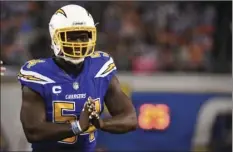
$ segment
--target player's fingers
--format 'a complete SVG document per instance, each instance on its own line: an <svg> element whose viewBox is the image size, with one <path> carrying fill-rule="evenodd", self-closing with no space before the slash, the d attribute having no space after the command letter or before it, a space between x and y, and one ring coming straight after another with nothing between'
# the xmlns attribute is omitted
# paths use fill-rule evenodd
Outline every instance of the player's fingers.
<svg viewBox="0 0 233 152"><path fill-rule="evenodd" d="M89 119L93 119L91 114L89 117Z"/></svg>
<svg viewBox="0 0 233 152"><path fill-rule="evenodd" d="M86 107L85 107L87 111L88 111L90 115L90 120L92 117L91 113L94 111L95 111L95 103L92 99L91 97L88 97L87 101L85 103Z"/></svg>
<svg viewBox="0 0 233 152"><path fill-rule="evenodd" d="M100 118L98 114L97 113L94 117L95 119L99 119Z"/></svg>
<svg viewBox="0 0 233 152"><path fill-rule="evenodd" d="M87 101L86 104L87 102L87 107L89 108L93 108L95 105L95 103L91 101Z"/></svg>
<svg viewBox="0 0 233 152"><path fill-rule="evenodd" d="M93 107L93 103L91 102L86 102L88 108Z"/></svg>
<svg viewBox="0 0 233 152"><path fill-rule="evenodd" d="M95 112L96 111L92 111L89 117L91 119L98 117L97 116Z"/></svg>
<svg viewBox="0 0 233 152"><path fill-rule="evenodd" d="M95 108L95 104L91 103L93 104L87 104L87 108L90 109L94 110Z"/></svg>
<svg viewBox="0 0 233 152"><path fill-rule="evenodd" d="M90 99L90 96L86 102L85 102L84 106L88 108L90 108L94 105L91 104L93 104Z"/></svg>
<svg viewBox="0 0 233 152"><path fill-rule="evenodd" d="M90 97L89 96L87 102L90 103L94 100Z"/></svg>
<svg viewBox="0 0 233 152"><path fill-rule="evenodd" d="M87 103L90 104L92 104L96 102L90 97L88 97Z"/></svg>
<svg viewBox="0 0 233 152"><path fill-rule="evenodd" d="M95 111L93 111L90 116L91 116L92 118L99 119L99 114Z"/></svg>
<svg viewBox="0 0 233 152"><path fill-rule="evenodd" d="M89 115L91 115L93 111L94 113L95 109L96 108L91 107L89 108L87 108L87 110L89 113Z"/></svg>
<svg viewBox="0 0 233 152"><path fill-rule="evenodd" d="M87 103L87 107L90 108L95 106L95 103Z"/></svg>
<svg viewBox="0 0 233 152"><path fill-rule="evenodd" d="M90 114L94 111L96 110L93 108L88 108L87 110L89 113Z"/></svg>

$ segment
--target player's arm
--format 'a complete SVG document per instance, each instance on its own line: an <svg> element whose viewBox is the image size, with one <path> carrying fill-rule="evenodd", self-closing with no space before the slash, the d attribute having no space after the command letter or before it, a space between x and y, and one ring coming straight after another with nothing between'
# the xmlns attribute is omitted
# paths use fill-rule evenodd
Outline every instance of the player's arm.
<svg viewBox="0 0 233 152"><path fill-rule="evenodd" d="M74 134L69 123L65 124L57 124L50 122L46 122L46 116L45 105L42 97L37 93L29 88L23 85L22 90L22 98L23 98L21 110L20 117L22 124L26 137L29 142L38 142L48 140L54 141L58 141L66 138L74 136ZM86 121L80 120L80 125L83 130L86 130L88 127L89 120ZM87 120L88 118L88 112L83 112L82 115L83 113L82 119L86 118Z"/></svg>
<svg viewBox="0 0 233 152"><path fill-rule="evenodd" d="M137 127L137 119L135 109L133 105L131 100L123 93L121 89L120 84L116 76L113 76L109 85L105 98L105 103L112 117L110 118L103 119L103 122L100 129L107 132L114 133L124 133L135 130Z"/></svg>

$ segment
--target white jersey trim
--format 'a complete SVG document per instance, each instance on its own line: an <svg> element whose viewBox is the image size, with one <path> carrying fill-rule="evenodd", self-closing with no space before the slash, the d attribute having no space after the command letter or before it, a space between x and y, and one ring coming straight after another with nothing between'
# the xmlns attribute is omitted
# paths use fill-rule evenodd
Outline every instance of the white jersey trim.
<svg viewBox="0 0 233 152"><path fill-rule="evenodd" d="M112 58L110 58L102 67L96 75L95 78L100 77L104 77L111 73L113 71L117 69Z"/></svg>
<svg viewBox="0 0 233 152"><path fill-rule="evenodd" d="M24 75L22 76L18 76L18 78L22 80L22 81L36 83L44 85L50 83L55 83L55 81L47 77L36 72L30 71L28 71L21 69L20 72L21 75ZM37 79L38 80L30 80L30 77ZM23 76L24 76L26 76L24 78Z"/></svg>

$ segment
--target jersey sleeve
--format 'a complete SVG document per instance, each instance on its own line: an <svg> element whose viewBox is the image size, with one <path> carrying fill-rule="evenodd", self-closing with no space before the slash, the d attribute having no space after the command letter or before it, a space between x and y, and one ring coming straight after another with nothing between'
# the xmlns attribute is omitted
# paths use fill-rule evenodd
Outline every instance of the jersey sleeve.
<svg viewBox="0 0 233 152"><path fill-rule="evenodd" d="M117 68L112 57L108 56L110 57L102 57L102 58L98 67L98 68L97 72L98 71L95 75L95 78L98 79L99 79L101 86L102 91L103 89L103 94L105 94L107 90L113 76L117 74Z"/></svg>
<svg viewBox="0 0 233 152"><path fill-rule="evenodd" d="M41 73L41 71L44 69L40 67L31 67L27 65L29 65L28 62L23 66L22 66L19 73L18 74L18 80L22 86L26 86L31 89L35 91L41 95L43 98L44 92L44 85L48 84L49 83L53 83L54 81L49 78Z"/></svg>
<svg viewBox="0 0 233 152"><path fill-rule="evenodd" d="M112 57L110 57L106 59L102 62L104 62L98 72L95 76L95 78L101 77L107 79L109 79L110 80L112 76L116 74L117 70L116 66L115 65L114 61Z"/></svg>

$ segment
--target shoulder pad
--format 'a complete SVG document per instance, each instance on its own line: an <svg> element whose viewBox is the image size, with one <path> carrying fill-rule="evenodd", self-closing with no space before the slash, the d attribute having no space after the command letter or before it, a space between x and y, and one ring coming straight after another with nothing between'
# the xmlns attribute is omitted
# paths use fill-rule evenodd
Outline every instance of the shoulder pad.
<svg viewBox="0 0 233 152"><path fill-rule="evenodd" d="M117 69L114 62L112 57L110 57L102 66L98 72L95 76L96 77L104 77L108 75L113 72L113 71Z"/></svg>
<svg viewBox="0 0 233 152"><path fill-rule="evenodd" d="M26 82L41 84L43 85L49 83L54 83L54 81L43 74L43 69L44 69L42 64L46 63L46 60L38 59L36 60L31 60L27 62L22 66L18 75L18 79L19 79L21 83Z"/></svg>
<svg viewBox="0 0 233 152"><path fill-rule="evenodd" d="M45 63L46 61L42 59L35 59L31 60L25 63L26 64L22 67L28 68L26 69L30 69L34 67L35 68L39 66L40 64L38 63Z"/></svg>
<svg viewBox="0 0 233 152"><path fill-rule="evenodd" d="M104 52L98 51L97 51L90 57L93 59L93 63L95 67L95 78L100 77L105 77L111 74L115 74L117 68L116 68L113 58L111 56Z"/></svg>

